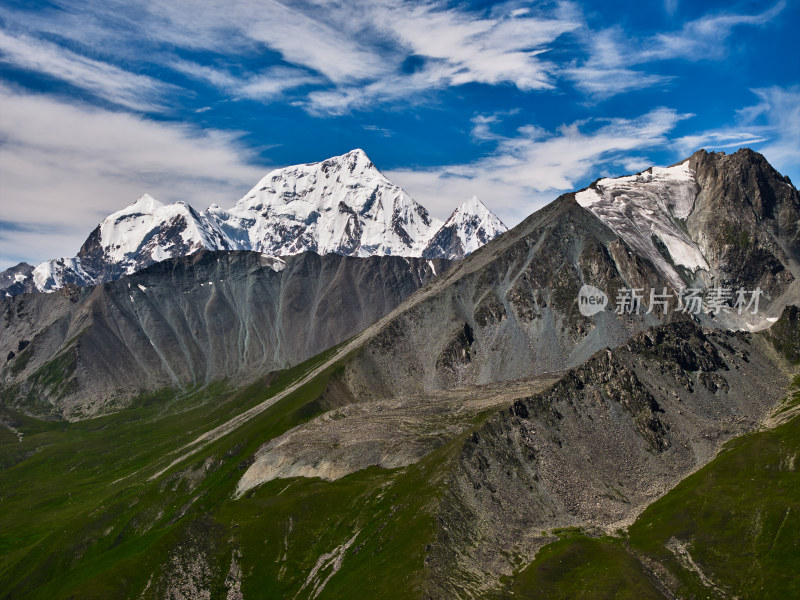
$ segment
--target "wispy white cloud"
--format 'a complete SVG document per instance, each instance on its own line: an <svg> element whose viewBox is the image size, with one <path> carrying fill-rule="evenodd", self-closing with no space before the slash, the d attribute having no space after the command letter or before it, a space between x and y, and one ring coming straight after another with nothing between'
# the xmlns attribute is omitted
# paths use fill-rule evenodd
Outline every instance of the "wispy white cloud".
<svg viewBox="0 0 800 600"><path fill-rule="evenodd" d="M396 132L388 128L381 127L376 125L364 125L363 129L377 134L384 138L393 137L396 133Z"/></svg>
<svg viewBox="0 0 800 600"><path fill-rule="evenodd" d="M33 32L34 36L4 34L7 55L18 65L66 79L120 105L139 110L157 108L160 83L79 53L81 48L100 48L124 62L141 60L143 47L150 49L145 59L240 96L270 102L280 99L302 106L314 114L339 114L389 103L415 104L437 98L440 91L472 83L512 86L523 91L552 89L563 79L594 100L625 92L671 83L675 77L644 68L652 62L677 59L694 61L725 58L737 27L758 27L773 22L787 6L783 0L760 13L717 12L688 22L678 29L637 39L617 25L593 31L575 2L531 4L510 0L479 11L445 0L308 0L301 2L250 0L222 3L215 0L150 0L145 4L117 0L54 0L56 7L32 12L0 7L0 17L17 31ZM221 54L235 64L238 59L271 54L268 63L283 65L268 72L243 72L177 58L173 49ZM582 50L568 55L553 52L566 34L582 39ZM35 38L41 33L73 42L71 51ZM674 15L678 0L665 0L664 10Z"/></svg>
<svg viewBox="0 0 800 600"><path fill-rule="evenodd" d="M678 9L679 4L679 0L664 0L664 8L666 13L671 16L675 15Z"/></svg>
<svg viewBox="0 0 800 600"><path fill-rule="evenodd" d="M506 84L524 91L553 88L557 78L557 65L545 57L557 38L582 26L579 15L567 1L541 8L520 8L517 2L501 3L490 10L476 11L441 0L406 1L374 0L286 2L267 0L224 3L208 0L153 0L136 6L120 0L57 0L59 10L33 14L29 24L22 13L5 9L0 14L20 30L33 26L33 30L68 39L81 46L106 48L123 57L134 56L144 42L154 49L146 58L223 89L243 91L245 96L270 100L303 85L319 84L302 105L317 113L340 113L379 103L426 100L433 92L470 83ZM189 62L164 49L167 45L184 50L213 52L230 57L250 57L270 52L277 53L285 68L270 74L234 73L221 67ZM96 61L95 68L115 69ZM79 27L85 17L86 29ZM83 58L73 53L73 61Z"/></svg>
<svg viewBox="0 0 800 600"><path fill-rule="evenodd" d="M57 10L43 10L36 13L6 11L0 13L23 30L29 20L35 28L90 46L112 47L118 55L131 56L145 44L158 50L147 58L168 63L173 57L163 46L199 52L206 51L233 58L263 55L268 49L277 53L285 62L311 69L335 83L345 83L381 75L384 71L384 59L377 51L370 36L359 40L361 7L334 2L282 2L275 0L245 0L223 3L213 0L150 0L146 3L131 3L125 0L56 0Z"/></svg>
<svg viewBox="0 0 800 600"><path fill-rule="evenodd" d="M265 169L251 165L251 156L238 143L235 134L216 131L198 131L190 127L151 121L134 115L71 105L47 96L24 93L0 85L0 188L5 226L0 226L0 268L25 258L30 262L74 253L97 222L111 212L131 203L145 191L166 202L185 200L200 210L215 202L224 205L231 204L262 176Z"/></svg>
<svg viewBox="0 0 800 600"><path fill-rule="evenodd" d="M500 114L480 114L474 116L471 121L472 127L470 134L474 141L494 141L498 142L502 140L502 136L492 130L492 126L496 124L500 121Z"/></svg>
<svg viewBox="0 0 800 600"><path fill-rule="evenodd" d="M188 77L196 80L205 82L216 88L223 90L230 90L239 88L242 84L241 78L235 76L227 69L202 64L188 60L178 59L170 61L170 68Z"/></svg>
<svg viewBox="0 0 800 600"><path fill-rule="evenodd" d="M796 180L800 179L796 176L800 170L800 84L785 88L777 86L752 90L760 100L759 104L743 109L740 114L744 122L756 127L761 123L762 131L770 137L758 147L776 167L794 175Z"/></svg>
<svg viewBox="0 0 800 600"><path fill-rule="evenodd" d="M785 1L781 1L759 14L720 13L705 16L687 23L677 31L659 33L644 39L631 39L621 26L613 26L600 31L589 31L587 27L580 32L589 54L588 58L565 69L564 76L574 82L577 88L595 99L604 99L620 93L666 84L673 80L672 76L647 72L642 66L658 61L679 59L691 61L712 60L721 60L728 56L730 39L736 27L745 26L763 26L775 20L785 8Z"/></svg>
<svg viewBox="0 0 800 600"><path fill-rule="evenodd" d="M321 78L304 70L291 67L275 66L266 69L256 74L248 74L236 76L226 69L209 66L186 60L179 60L170 63L171 68L197 80L202 80L234 97L244 97L254 99L266 100L279 97L288 90L321 82Z"/></svg>
<svg viewBox="0 0 800 600"><path fill-rule="evenodd" d="M491 84L510 83L523 90L549 88L553 86L552 75L553 65L541 57L552 42L563 34L578 28L582 24L563 9L556 15L533 14L532 12L504 10L499 6L491 16L483 17L439 3L417 5L385 3L382 10L376 12L375 21L379 28L395 38L410 54L432 60L431 79L454 85L474 82Z"/></svg>
<svg viewBox="0 0 800 600"><path fill-rule="evenodd" d="M751 130L732 128L726 128L718 130L708 131L683 136L674 141L674 145L680 152L687 154L701 148L712 150L723 150L754 146L764 142L769 139Z"/></svg>
<svg viewBox="0 0 800 600"><path fill-rule="evenodd" d="M172 86L152 78L129 72L115 66L83 56L52 43L24 35L16 36L0 31L0 61L23 69L35 71L63 81L94 94L98 97L115 104L138 111L159 111L164 108L159 102Z"/></svg>
<svg viewBox="0 0 800 600"><path fill-rule="evenodd" d="M773 6L758 14L723 13L704 16L698 19L686 23L680 31L657 34L645 42L645 46L634 60L641 62L679 58L697 61L712 58L720 59L726 57L728 50L727 43L735 28L742 26L762 26L774 21L786 7L786 2L781 0Z"/></svg>
<svg viewBox="0 0 800 600"><path fill-rule="evenodd" d="M674 77L649 73L639 70L627 68L616 68L593 63L589 63L583 66L570 68L565 71L565 75L574 81L580 90L595 99L604 99L622 93L659 86L668 83Z"/></svg>
<svg viewBox="0 0 800 600"><path fill-rule="evenodd" d="M311 91L306 98L296 103L315 115L340 115L355 110L366 109L377 105L395 103L399 101L409 104L418 104L431 100L435 92L442 89L441 81L435 73L427 70L407 75L392 73L376 80L357 86L347 86Z"/></svg>
<svg viewBox="0 0 800 600"><path fill-rule="evenodd" d="M566 3L550 14L511 10L511 4L500 5L487 17L440 0L424 2L397 2L386 0L358 0L348 3L332 1L292 5L275 1L261 2L257 11L224 8L208 12L198 24L205 32L225 30L220 24L239 30L243 36L277 51L286 62L312 69L338 85L372 81L394 74L399 78L413 79L412 73L404 73L402 67L409 55L422 58L428 84L438 87L476 82L492 84L507 82L526 90L551 86L550 65L539 56L559 36L580 26ZM156 3L158 12L174 22L182 22L185 11L180 2Z"/></svg>
<svg viewBox="0 0 800 600"><path fill-rule="evenodd" d="M512 10L512 4L498 6L489 16L482 16L442 2L419 3L369 2L365 15L378 40L387 40L393 43L392 52L383 54L385 71L382 77L357 86L339 86L334 89L315 91L308 95L308 106L313 112L338 114L377 103L407 100L424 101L434 92L447 88L472 83L512 85L523 91L553 88L557 66L543 57L554 41L564 34L579 28L581 24L568 4L562 4L551 14L534 13L528 10Z"/></svg>
<svg viewBox="0 0 800 600"><path fill-rule="evenodd" d="M239 93L248 98L265 100L278 97L288 90L320 83L320 78L300 69L278 66L269 69L249 79L239 88Z"/></svg>
<svg viewBox="0 0 800 600"><path fill-rule="evenodd" d="M587 178L609 174L609 170L616 171L648 166L647 158L641 157L632 162L631 153L661 147L669 143L667 134L682 120L691 116L666 108L657 108L635 119L614 119L603 121L580 122L564 125L552 133L539 127L527 126L519 129L516 136L499 139L496 149L491 155L472 163L417 170L401 169L390 171L388 175L439 216L445 216L467 198L475 194L489 203L506 223L515 223L563 192L572 190Z"/></svg>

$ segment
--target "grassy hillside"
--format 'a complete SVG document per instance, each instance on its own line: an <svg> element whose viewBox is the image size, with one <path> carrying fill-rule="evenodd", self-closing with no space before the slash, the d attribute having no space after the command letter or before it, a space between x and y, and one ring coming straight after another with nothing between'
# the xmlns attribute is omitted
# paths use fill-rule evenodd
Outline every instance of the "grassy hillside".
<svg viewBox="0 0 800 600"><path fill-rule="evenodd" d="M329 358L333 351L235 392L222 383L178 397L167 391L139 399L135 406L112 415L76 423L40 421L3 409L4 426L0 449L0 598L62 599L165 598L426 598L431 572L426 566L432 546L441 542L441 526L435 519L460 450L471 431L464 432L410 467L394 470L371 467L332 482L301 478L273 480L236 498L236 485L260 445L340 403L329 384L343 372L340 362L229 434L209 444L161 476L152 477L182 454L179 450L205 432L282 391ZM667 590L686 598L784 598L800 596L797 574L800 563L800 417L730 442L719 456L646 510L626 534L613 537L575 530L556 532L561 539L541 550L532 564L504 582L508 598L661 598ZM798 386L787 408L800 402L800 380Z"/></svg>
<svg viewBox="0 0 800 600"><path fill-rule="evenodd" d="M177 398L168 391L139 399L134 407L106 417L74 423L40 421L4 409L3 419L22 434L22 441L6 427L0 443L0 598L235 598L238 589L246 598L311 597L324 588L326 597L356 597L367 589L372 597L405 598L423 593L425 549L434 534L433 509L440 485L439 474L457 440L412 467L400 470L369 468L332 483L313 479L276 480L234 499L235 486L260 444L329 409L336 400L327 393L329 381L341 371L337 365L228 435L211 444L164 475L150 481L151 476L179 455L176 451L202 433L282 390L328 358L331 352L239 391L229 391L223 383Z"/></svg>

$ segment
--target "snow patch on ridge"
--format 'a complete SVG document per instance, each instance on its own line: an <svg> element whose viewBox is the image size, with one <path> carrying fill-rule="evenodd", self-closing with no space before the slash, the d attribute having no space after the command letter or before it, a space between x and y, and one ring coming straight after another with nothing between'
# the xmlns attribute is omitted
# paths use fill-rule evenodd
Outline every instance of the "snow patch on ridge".
<svg viewBox="0 0 800 600"><path fill-rule="evenodd" d="M652 238L657 238L667 250L674 264L682 266L693 272L699 269L708 270L709 266L698 246L692 241L678 222L687 218L692 212L697 191L696 180L687 160L676 166L663 168L653 167L639 174L612 179L601 179L590 187L575 194L576 203L588 210L626 242L637 254L650 260L667 279L677 288L685 287L684 283L674 267L662 256Z"/></svg>

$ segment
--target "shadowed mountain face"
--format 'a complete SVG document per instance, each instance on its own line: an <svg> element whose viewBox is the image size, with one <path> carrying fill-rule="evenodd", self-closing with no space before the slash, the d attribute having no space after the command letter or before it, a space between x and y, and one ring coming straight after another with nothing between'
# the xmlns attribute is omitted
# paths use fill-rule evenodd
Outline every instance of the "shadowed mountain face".
<svg viewBox="0 0 800 600"><path fill-rule="evenodd" d="M620 344L637 331L659 322L657 315L615 315L612 307L592 317L584 317L578 310L578 293L584 283L591 283L613 298L622 286L657 288L667 284L643 261L634 255L605 227L568 197L562 197L506 234L460 262L428 288L428 294L388 323L349 366L349 376L360 393L383 396L518 378L545 372L555 372L582 362L599 349Z"/></svg>
<svg viewBox="0 0 800 600"><path fill-rule="evenodd" d="M4 402L31 410L74 418L108 410L142 392L167 387L183 389L227 378L232 386L239 386L265 373L294 365L344 340L376 321L449 265L447 261L387 257L355 258L307 253L281 260L249 252L203 253L158 264L129 278L91 288L72 288L53 294L34 294L2 299L3 320L0 341L4 363L2 374Z"/></svg>
<svg viewBox="0 0 800 600"><path fill-rule="evenodd" d="M712 281L730 286L743 285L753 290L759 286L776 298L799 278L798 265L800 258L800 196L787 177L782 176L759 154L745 148L733 154L697 152L689 162L695 172L699 189L693 210L686 220L686 229L710 264Z"/></svg>

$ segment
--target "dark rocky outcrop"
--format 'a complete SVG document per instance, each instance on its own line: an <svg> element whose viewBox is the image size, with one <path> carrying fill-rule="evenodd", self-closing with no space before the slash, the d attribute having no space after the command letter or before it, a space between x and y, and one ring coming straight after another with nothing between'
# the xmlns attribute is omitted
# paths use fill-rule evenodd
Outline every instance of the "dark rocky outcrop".
<svg viewBox="0 0 800 600"><path fill-rule="evenodd" d="M763 156L749 149L742 149L733 154L698 152L689 159L699 187L694 209L686 222L687 230L709 261L715 281L722 285L732 284L750 289L760 287L772 296L778 296L797 276L791 268L800 256L800 195L789 179L776 171Z"/></svg>
<svg viewBox="0 0 800 600"><path fill-rule="evenodd" d="M0 275L0 296L12 296L24 293L35 291L32 274L35 267L27 263L23 262L4 270Z"/></svg>
<svg viewBox="0 0 800 600"><path fill-rule="evenodd" d="M768 333L775 348L788 360L794 364L800 363L800 307L793 305L786 307L781 317L770 329Z"/></svg>

